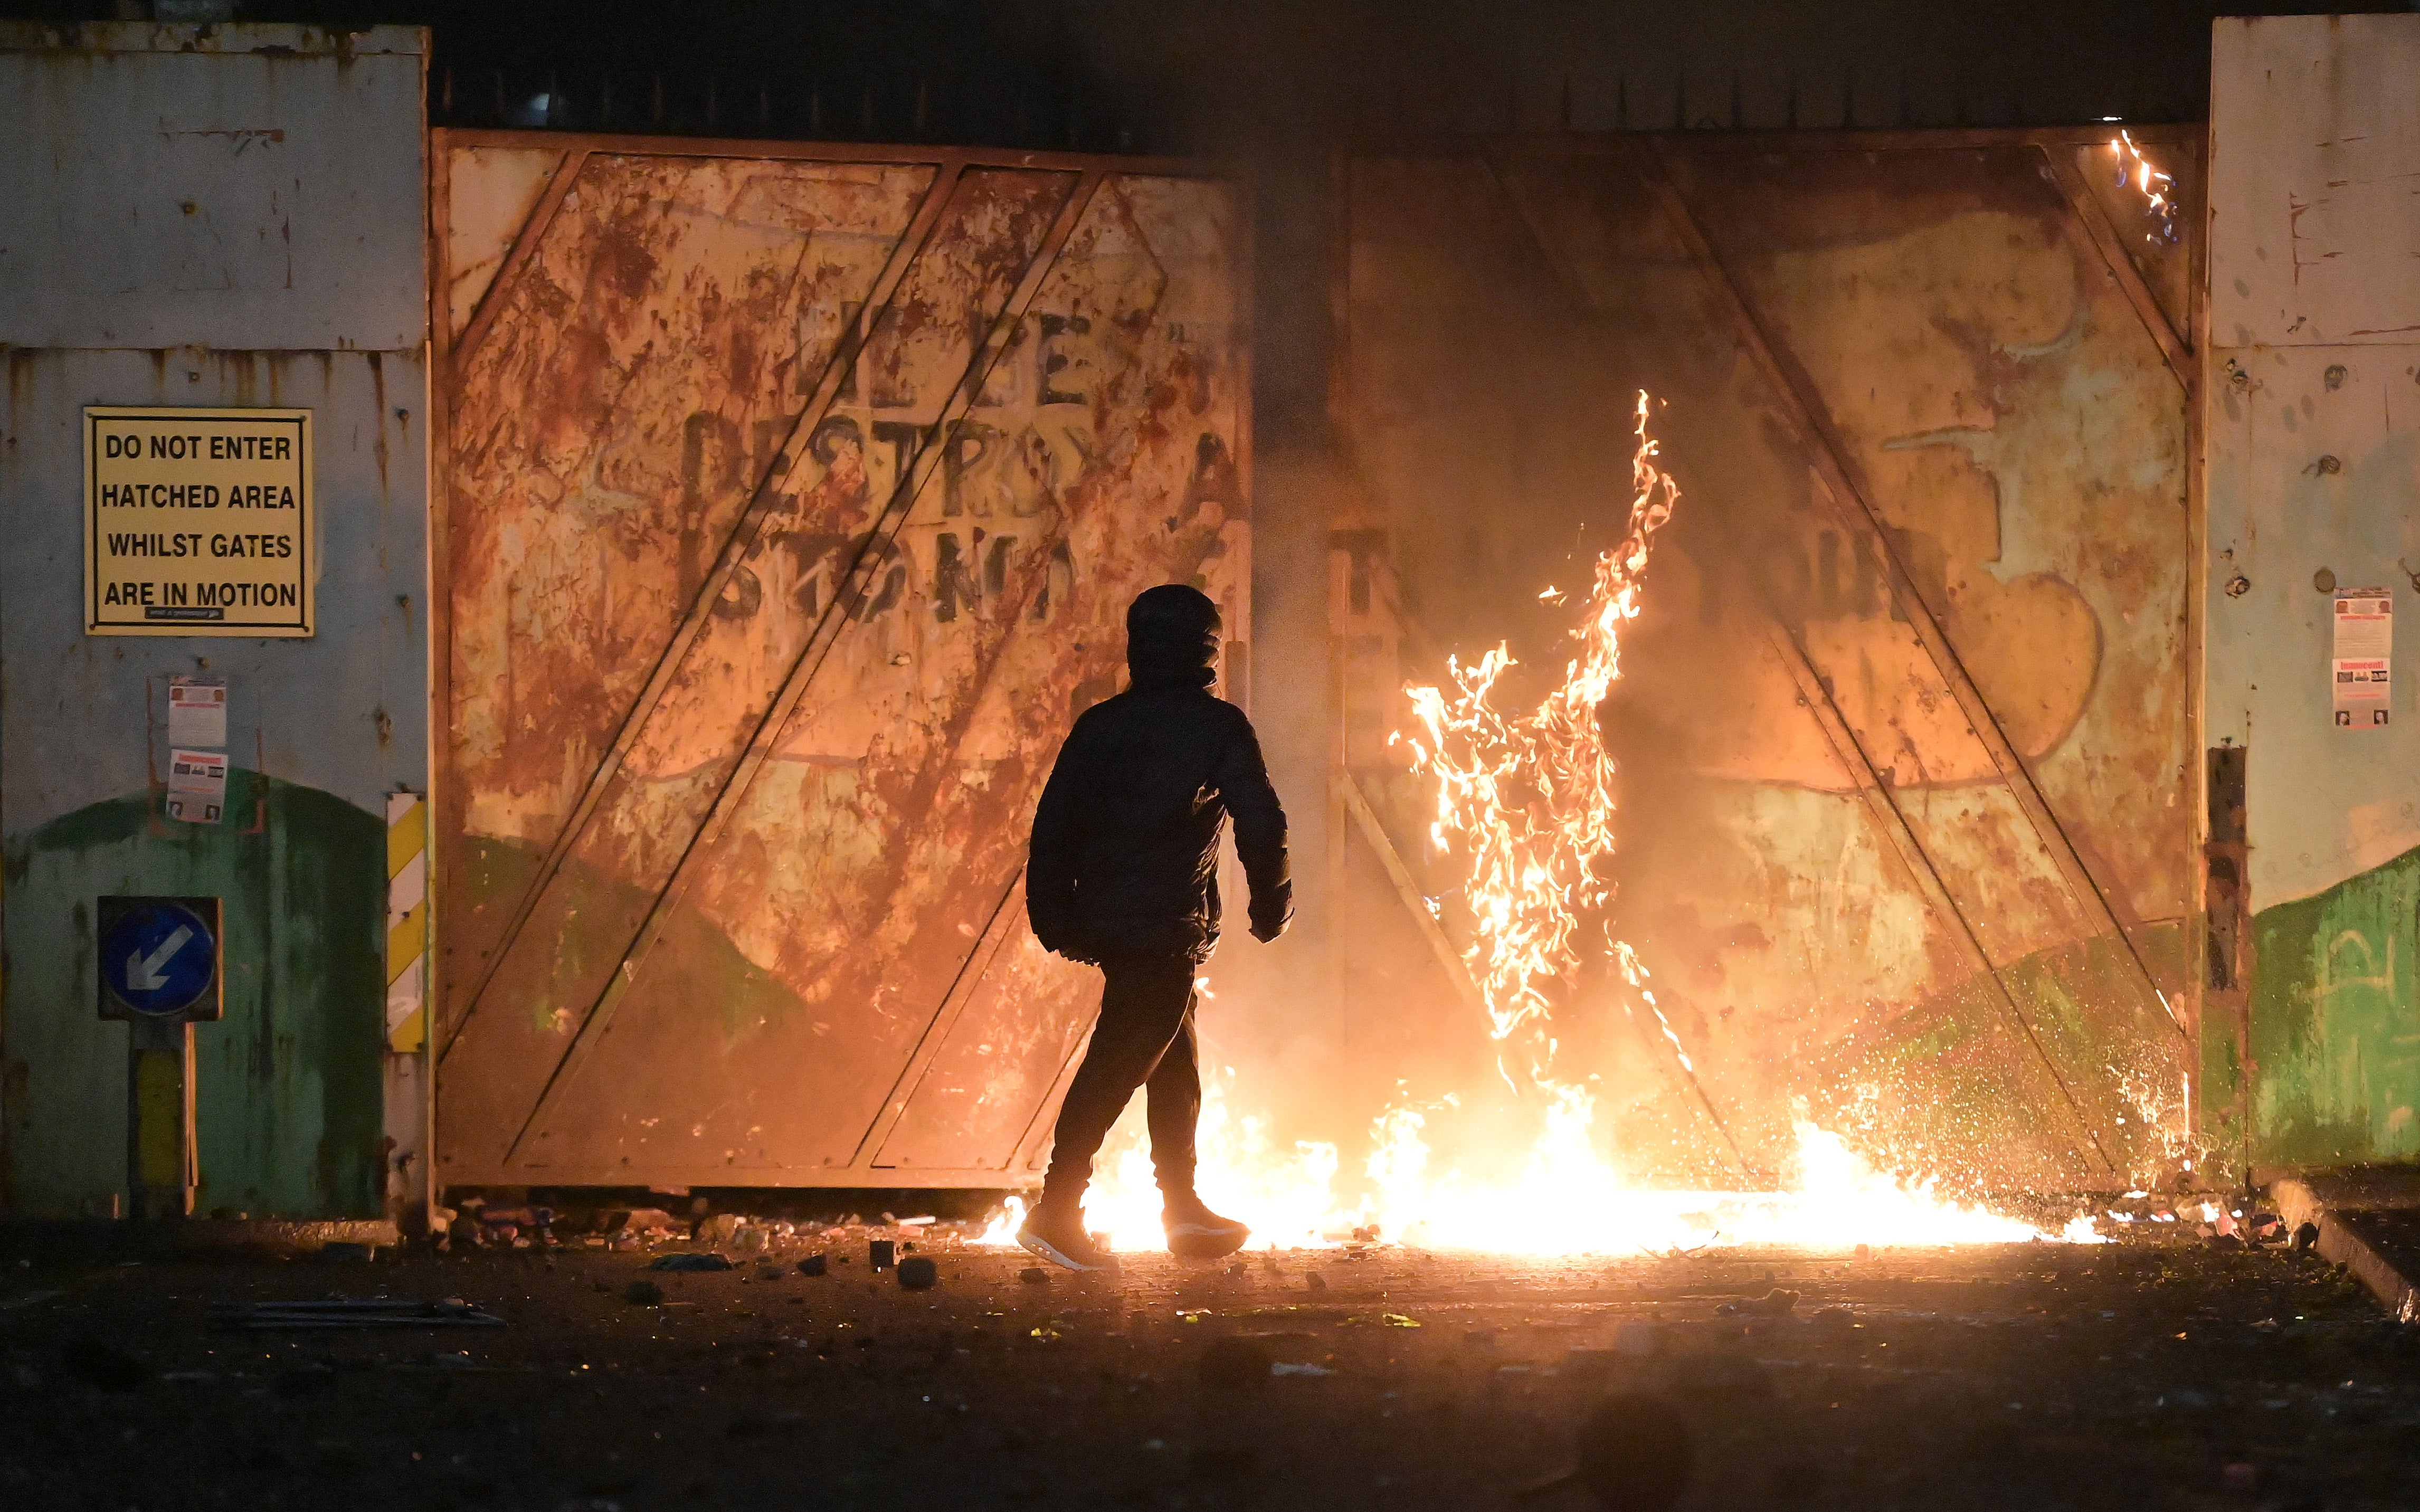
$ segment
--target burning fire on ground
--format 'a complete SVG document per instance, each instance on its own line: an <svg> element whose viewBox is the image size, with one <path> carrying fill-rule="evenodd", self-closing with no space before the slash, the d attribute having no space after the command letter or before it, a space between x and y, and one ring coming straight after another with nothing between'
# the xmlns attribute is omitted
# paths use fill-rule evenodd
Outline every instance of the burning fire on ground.
<svg viewBox="0 0 2420 1512"><path fill-rule="evenodd" d="M1617 840L1614 768L1596 714L1621 672L1621 633L1637 616L1654 534L1670 517L1681 497L1650 433L1651 399L1643 391L1637 404L1632 497L1621 541L1598 558L1563 676L1531 710L1504 711L1496 702L1513 659L1501 644L1469 665L1449 660L1449 687L1411 687L1413 768L1437 782L1431 841L1462 860L1473 937L1464 958L1483 1006L1505 1083L1539 1108L1540 1131L1527 1151L1475 1171L1430 1146L1430 1114L1405 1103L1374 1119L1353 1197L1339 1191L1345 1157L1334 1143L1280 1140L1264 1118L1237 1114L1230 1100L1233 1070L1208 1069L1200 1133L1200 1187L1207 1202L1251 1224L1257 1246L1318 1247L1373 1239L1430 1249L1557 1255L1674 1253L1715 1245L1769 1244L1815 1249L2097 1239L2083 1216L2057 1233L1938 1195L1933 1182L1882 1170L1836 1134L1801 1119L1791 1165L1778 1190L1674 1190L1637 1185L1597 1137L1595 1093L1554 1073L1553 994L1592 954L1619 973L1626 1012L1643 1014L1719 1130L1720 1119L1635 952L1606 927ZM1103 1148L1086 1207L1087 1226L1124 1251L1161 1248L1160 1215L1139 1096ZM1011 1243L1023 1206L1014 1199L983 1238Z"/></svg>

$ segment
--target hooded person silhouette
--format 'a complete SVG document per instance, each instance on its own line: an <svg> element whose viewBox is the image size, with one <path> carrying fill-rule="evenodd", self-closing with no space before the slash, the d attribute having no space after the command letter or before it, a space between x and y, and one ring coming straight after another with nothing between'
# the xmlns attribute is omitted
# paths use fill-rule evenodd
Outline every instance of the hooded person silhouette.
<svg viewBox="0 0 2420 1512"><path fill-rule="evenodd" d="M1222 629L1217 605L1192 587L1170 584L1144 591L1126 611L1129 688L1081 714L1064 743L1036 810L1027 875L1028 918L1046 949L1101 968L1105 980L1099 1018L1060 1114L1042 1196L1017 1236L1025 1248L1068 1269L1094 1270L1114 1263L1087 1238L1081 1204L1101 1142L1138 1088L1145 1088L1152 1155L1171 1251L1188 1257L1216 1257L1242 1247L1249 1228L1210 1211L1195 1191L1195 1133L1201 1101L1194 1021L1196 974L1218 942L1221 917L1216 875L1218 839L1230 815L1249 893L1249 932L1264 942L1276 940L1291 918L1285 818L1244 711L1212 695Z"/></svg>

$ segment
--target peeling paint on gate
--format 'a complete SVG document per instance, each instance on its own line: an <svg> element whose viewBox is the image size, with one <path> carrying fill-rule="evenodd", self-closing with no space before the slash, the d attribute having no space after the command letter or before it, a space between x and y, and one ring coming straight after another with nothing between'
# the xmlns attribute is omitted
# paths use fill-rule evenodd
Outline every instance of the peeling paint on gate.
<svg viewBox="0 0 2420 1512"><path fill-rule="evenodd" d="M454 893L439 913L455 1039L440 1074L442 1161L448 1180L1011 1181L1089 1014L1082 972L1033 949L1020 918L991 935L1019 871L1029 809L1073 711L1118 686L1123 605L1144 585L1195 579L1248 623L1238 220L1232 191L1208 179L1094 170L1075 160L1023 165L785 162L591 151L532 253L485 297L499 308L461 372L454 429L456 796ZM600 346L626 382L575 385Z"/></svg>
<svg viewBox="0 0 2420 1512"><path fill-rule="evenodd" d="M84 1193L116 1190L124 1180L124 1030L95 1020L90 899L101 892L214 896L223 899L225 1017L196 1035L201 1211L225 1207L264 1218L375 1214L382 1202L381 1024L370 1004L382 995L383 825L332 795L232 768L227 809L254 822L223 826L168 825L150 792L90 806L11 839L5 872L13 940L58 942L45 949L11 950L8 989L20 1009L9 1020L9 1060L50 1072L10 1104L8 1184L17 1211L71 1212Z"/></svg>
<svg viewBox="0 0 2420 1512"><path fill-rule="evenodd" d="M2420 851L2413 851L2307 899L2262 910L2253 923L2259 969L2251 991L2254 1147L2260 1161L2289 1166L2324 1166L2420 1156Z"/></svg>
<svg viewBox="0 0 2420 1512"><path fill-rule="evenodd" d="M128 1187L126 1027L96 1019L93 904L109 894L197 894L224 899L226 1015L194 1028L200 1209L289 1220L411 1218L426 1162L394 1163L418 1119L388 1123L384 1084L396 1069L384 1042L385 806L390 794L427 789L427 266L424 260L424 32L401 27L342 33L278 24L0 23L0 94L39 128L0 146L6 273L0 273L0 848L7 871L0 952L0 1209L12 1218L74 1218L120 1210ZM320 623L309 639L161 638L130 647L82 634L82 410L92 405L304 408L315 413ZM165 679L204 670L226 682L230 787L224 823L186 825L163 814Z"/></svg>
<svg viewBox="0 0 2420 1512"><path fill-rule="evenodd" d="M2100 1185L2156 1166L2183 1130L2195 824L2186 395L2148 308L2102 263L2055 169L2088 143L1965 132L1959 142L1908 134L1846 147L1807 139L1512 142L1460 155L1357 161L1353 173L1346 409L1360 480L1383 509L1342 523L1384 530L1397 585L1366 612L1343 608L1340 635L1474 651L1497 640L1559 667L1557 611L1534 597L1603 543L1628 469L1621 417L1640 386L1669 401L1653 424L1688 501L1668 531L1606 719L1624 767L1618 925L1654 973L1658 997L1752 1163L1780 1164L1796 1111L1812 1106L1897 1157L1976 1184ZM1711 1179L1713 1134L1657 1046L1622 1037L1613 985L1579 982L1571 1034L1603 1058L1620 1147L1642 1173ZM1416 794L1383 780L1395 834L1419 833ZM2133 275L2166 289L2186 254ZM1430 859L1423 888L1444 893L1452 869ZM1386 758L1347 739L1365 771ZM2152 150L2190 154L2173 132Z"/></svg>

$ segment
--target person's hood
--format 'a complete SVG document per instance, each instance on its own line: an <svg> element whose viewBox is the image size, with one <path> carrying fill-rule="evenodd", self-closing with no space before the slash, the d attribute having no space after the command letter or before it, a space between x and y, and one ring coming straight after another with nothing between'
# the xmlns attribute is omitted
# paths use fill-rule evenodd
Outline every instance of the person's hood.
<svg viewBox="0 0 2420 1512"><path fill-rule="evenodd" d="M1179 583L1153 588L1139 595L1127 610L1127 661L1132 687L1182 686L1207 687L1217 680L1216 665L1222 640L1222 627L1217 605L1200 591Z"/></svg>

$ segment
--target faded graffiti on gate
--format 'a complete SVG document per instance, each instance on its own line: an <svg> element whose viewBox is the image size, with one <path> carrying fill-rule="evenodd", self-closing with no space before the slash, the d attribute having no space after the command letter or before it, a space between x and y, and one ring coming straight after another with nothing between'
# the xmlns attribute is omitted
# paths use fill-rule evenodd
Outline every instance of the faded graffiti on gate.
<svg viewBox="0 0 2420 1512"><path fill-rule="evenodd" d="M2165 1158L2172 1117L2151 1130L2133 1088L2181 1087L2182 919L2193 906L2187 409L2160 312L2130 299L2057 177L2078 144L2009 134L1954 148L1916 134L1847 150L1817 138L1748 146L1716 138L1513 143L1353 163L1346 311L1349 441L1396 579L1382 615L1346 602L1338 633L1386 641L1399 603L1433 662L1503 639L1525 662L1559 667L1561 622L1519 609L1600 544L1628 464L1619 416L1640 387L1654 393L1663 455L1694 501L1666 536L1604 720L1622 771L1618 917L1730 1137L1769 1165L1785 1159L1797 1110L1815 1106L1962 1179L2018 1184L2103 1181ZM1635 1102L1607 1111L1622 1149L1692 1181L1722 1175L1722 1145L1660 1040L1612 1029L1590 1064ZM1618 993L1579 990L1573 1039L1625 1021ZM1399 783L1388 813L1401 853L1419 862L1419 807ZM1370 753L1359 775L1385 783L1384 754Z"/></svg>
<svg viewBox="0 0 2420 1512"><path fill-rule="evenodd" d="M439 820L462 888L444 949L456 1033L440 1083L445 1161L455 1180L513 1167L562 1180L700 1179L701 1165L769 1180L968 1161L999 1172L1022 1150L1084 1023L1075 978L1006 923L1029 808L1072 712L1119 685L1118 613L1134 591L1169 579L1198 580L1243 625L1248 577L1233 197L1212 181L1019 166L789 163L590 154L517 282L501 273L491 332L467 358L457 416L455 672L459 820ZM502 403L515 383L566 402L521 415ZM586 378L596 350L626 353L611 385ZM612 274L612 299L572 301Z"/></svg>

